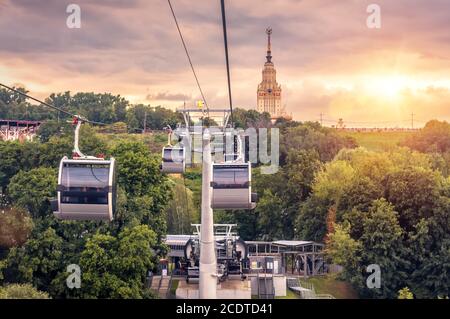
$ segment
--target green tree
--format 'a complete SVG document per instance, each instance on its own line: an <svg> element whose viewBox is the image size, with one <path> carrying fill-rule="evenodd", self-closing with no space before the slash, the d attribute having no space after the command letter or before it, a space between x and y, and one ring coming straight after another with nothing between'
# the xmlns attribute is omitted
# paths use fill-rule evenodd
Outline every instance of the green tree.
<svg viewBox="0 0 450 319"><path fill-rule="evenodd" d="M335 130L323 127L321 127L319 123L312 123L308 122L298 126L288 127L281 136L280 155L280 163L284 164L288 153L291 149L299 150L303 149L308 150L314 150L318 152L321 161L331 161L338 152L345 147L350 148L356 147L356 142L353 140L348 138L344 138L338 135Z"/></svg>
<svg viewBox="0 0 450 319"><path fill-rule="evenodd" d="M406 242L408 248L404 258L409 261L407 284L418 298L431 298L446 297L450 296L450 278L448 275L450 271L450 216L448 213L450 210L450 198L441 198L434 209L432 217L425 219L421 219L409 233Z"/></svg>
<svg viewBox="0 0 450 319"><path fill-rule="evenodd" d="M29 284L11 284L4 287L0 287L0 299L50 299L49 295L45 292L40 291L35 288Z"/></svg>
<svg viewBox="0 0 450 319"><path fill-rule="evenodd" d="M0 259L4 257L2 253L2 249L20 246L24 244L30 235L31 231L33 228L33 222L29 214L23 209L16 207L8 207L0 210Z"/></svg>
<svg viewBox="0 0 450 319"><path fill-rule="evenodd" d="M339 203L337 219L338 221L342 221L343 217L348 211L349 209L363 211L367 211L371 205L374 200L381 198L384 194L384 189L380 184L366 176L359 177L355 177L352 182L350 188L349 186L340 198Z"/></svg>
<svg viewBox="0 0 450 319"><path fill-rule="evenodd" d="M152 107L149 105L138 104L128 108L126 115L126 121L130 132L135 132L136 128L141 130L144 129L144 123L147 130L161 130L168 125L175 129L176 124L182 121L181 114L169 109L160 106Z"/></svg>
<svg viewBox="0 0 450 319"><path fill-rule="evenodd" d="M27 209L33 217L40 217L44 216L50 212L50 205L49 200L56 195L57 175L55 169L49 168L37 168L29 171L21 171L12 178L8 187L8 195L13 203Z"/></svg>
<svg viewBox="0 0 450 319"><path fill-rule="evenodd" d="M300 206L298 214L296 218L296 234L299 239L322 241L327 233L326 221L329 210L338 208L345 195L350 191L355 181L356 174L354 169L345 161L340 160L327 163L323 166L323 169L316 174L312 187L312 195ZM340 220L341 212L337 211L336 215Z"/></svg>
<svg viewBox="0 0 450 319"><path fill-rule="evenodd" d="M199 215L194 206L192 195L192 191L184 186L181 179L175 179L172 182L172 186L173 196L166 210L167 229L168 233L175 234L191 234L191 223L199 222Z"/></svg>
<svg viewBox="0 0 450 319"><path fill-rule="evenodd" d="M43 123L41 124L37 132L37 133L39 137L40 141L44 143L49 141L50 137L55 136L59 136L57 137L63 136L70 133L73 130L67 122L59 122L55 120L50 120Z"/></svg>
<svg viewBox="0 0 450 319"><path fill-rule="evenodd" d="M259 113L258 111L250 109L251 110L246 110L241 108L237 108L233 110L233 121L236 127L245 129L249 127L262 128L272 127L270 115L269 113Z"/></svg>
<svg viewBox="0 0 450 319"><path fill-rule="evenodd" d="M156 243L156 234L145 225L140 225L130 229L126 228L120 233L118 238L109 235L99 234L94 235L92 239L88 240L85 250L82 253L80 259L80 266L82 270L82 285L81 289L83 298L141 298L145 296L143 289L143 285L147 272L154 267L156 255L151 249Z"/></svg>
<svg viewBox="0 0 450 319"><path fill-rule="evenodd" d="M46 98L45 102L61 109L68 111L70 111L71 102L72 98L70 92L71 91L67 91L63 93L51 93L48 98ZM62 123L63 122L67 119L67 115L63 113L53 111L52 114L52 118Z"/></svg>
<svg viewBox="0 0 450 319"><path fill-rule="evenodd" d="M39 165L49 167L58 167L62 157L67 156L71 159L74 145L74 126L68 126L66 133L62 134L60 137L55 135L50 136L47 142L35 146L39 151ZM80 138L79 143L81 152L87 155L97 156L104 155L110 155L108 151L106 139L103 137L97 134L97 129L85 124L80 128Z"/></svg>
<svg viewBox="0 0 450 319"><path fill-rule="evenodd" d="M71 156L73 148L73 140L71 137L67 136L60 138L55 136L51 136L49 141L40 145L39 162L40 166L50 167L57 168L63 156Z"/></svg>
<svg viewBox="0 0 450 319"><path fill-rule="evenodd" d="M141 196L150 193L154 185L160 184L166 181L166 179L161 173L159 168L160 160L158 157L151 155L146 146L142 142L128 141L124 141L116 145L112 151L112 153L120 165L118 165L118 182L130 196Z"/></svg>
<svg viewBox="0 0 450 319"><path fill-rule="evenodd" d="M433 208L439 200L440 192L440 177L438 173L418 167L414 168L399 170L387 175L384 181L385 193L385 198L389 201L394 204L396 210L399 214L401 226L406 229L411 230L420 219L426 217L430 217Z"/></svg>
<svg viewBox="0 0 450 319"><path fill-rule="evenodd" d="M48 290L51 285L52 280L63 270L64 255L62 251L63 241L56 233L54 229L49 228L41 232L37 232L21 247L13 247L10 251L6 263L7 267L3 270L4 280L7 282L31 283L40 290Z"/></svg>
<svg viewBox="0 0 450 319"><path fill-rule="evenodd" d="M290 204L298 203L306 199L310 194L312 190L312 186L316 173L321 169L322 165L320 161L319 155L316 151L298 150L292 150L288 152L286 167L284 167L286 173L287 185L286 193L288 194Z"/></svg>
<svg viewBox="0 0 450 319"><path fill-rule="evenodd" d="M327 228L326 221L329 210L333 205L330 201L326 200L325 201L313 195L304 202L304 203L300 205L299 212L295 221L295 237L302 240L308 240L322 242L327 233Z"/></svg>
<svg viewBox="0 0 450 319"><path fill-rule="evenodd" d="M20 165L18 165L18 159L20 159L22 154L21 145L17 142L4 142L0 141L0 155L1 153L0 160L0 193L4 193L7 185L8 185L9 181L20 169Z"/></svg>
<svg viewBox="0 0 450 319"><path fill-rule="evenodd" d="M40 120L44 118L48 115L48 110L44 109L40 106L31 105L24 96L16 92L1 88L0 91L0 118L6 119L29 120ZM23 93L28 93L27 89L20 87L12 87Z"/></svg>
<svg viewBox="0 0 450 319"><path fill-rule="evenodd" d="M259 232L262 240L270 240L283 239L283 226L282 221L284 213L283 208L282 200L275 195L270 191L265 191L262 197L259 201L256 210L259 215L257 220Z"/></svg>
<svg viewBox="0 0 450 319"><path fill-rule="evenodd" d="M70 105L69 109L71 112L85 117L92 121L111 123L119 121L125 121L126 113L126 109L129 104L129 102L119 95L116 96L109 93L100 94L80 92L73 95L70 99Z"/></svg>
<svg viewBox="0 0 450 319"><path fill-rule="evenodd" d="M372 206L369 210L367 218L364 221L364 231L361 240L363 252L361 262L362 267L372 264L376 264L380 266L382 279L381 289L370 289L366 288L361 291L364 295L368 295L379 298L395 298L400 287L406 276L404 271L405 265L402 256L404 248L402 241L404 233L398 222L398 215L393 206L384 199L380 199L373 202Z"/></svg>
<svg viewBox="0 0 450 319"><path fill-rule="evenodd" d="M112 151L118 163L118 182L120 186L125 192L128 198L126 206L127 215L123 219L124 224L130 223L133 225L140 223L150 226L156 233L160 243L167 230L165 210L172 196L171 187L166 176L162 175L159 168L160 162L160 158L151 154L146 146L140 142L128 142L119 142Z"/></svg>
<svg viewBox="0 0 450 319"><path fill-rule="evenodd" d="M433 120L426 123L425 127L411 137L407 138L403 144L413 149L423 152L433 153L434 152L444 153L450 151L450 123L443 121Z"/></svg>
<svg viewBox="0 0 450 319"><path fill-rule="evenodd" d="M95 156L104 155L108 152L107 147L107 143L105 138L96 134L98 128L88 125L82 125L80 132L80 150L86 155L91 155Z"/></svg>
<svg viewBox="0 0 450 319"><path fill-rule="evenodd" d="M330 258L333 263L344 267L343 273L342 277L361 289L364 285L364 278L360 270L361 268L361 255L363 247L361 243L350 236L350 224L334 224L334 231L328 235L328 239L325 251L326 255Z"/></svg>
<svg viewBox="0 0 450 319"><path fill-rule="evenodd" d="M283 226L283 239L289 239L294 237L294 224L298 214L300 205L307 199L311 192L315 174L319 171L322 166L318 156L317 152L304 150L293 150L289 152L287 164L276 173L267 178L267 175L262 175L258 169L254 170L253 179L254 183L253 188L258 194L259 198L263 197L265 191L269 191L283 202L279 212L283 212L282 222ZM252 218L247 218L249 228L253 225Z"/></svg>
<svg viewBox="0 0 450 319"><path fill-rule="evenodd" d="M414 297L412 293L409 289L408 287L404 287L398 291L398 299L414 299Z"/></svg>
<svg viewBox="0 0 450 319"><path fill-rule="evenodd" d="M405 152L405 156L399 156L399 149L389 154L370 151L362 147L360 147L353 149L343 149L339 151L334 160L337 161L341 160L346 162L353 167L357 174L372 181L374 183L379 185L386 175L395 169L395 165L393 159L395 156L396 164L398 165L408 158L414 158L414 166L417 165L417 158L409 151Z"/></svg>
<svg viewBox="0 0 450 319"><path fill-rule="evenodd" d="M345 193L352 188L356 174L354 168L345 161L333 161L325 165L323 170L317 174L313 186L314 195L320 199L325 200L329 200L338 206Z"/></svg>
<svg viewBox="0 0 450 319"><path fill-rule="evenodd" d="M253 209L252 211L246 210L214 210L214 222L221 224L237 224L237 226L234 230L238 233L240 238L244 240L254 240L261 237L260 229L258 227L259 213Z"/></svg>

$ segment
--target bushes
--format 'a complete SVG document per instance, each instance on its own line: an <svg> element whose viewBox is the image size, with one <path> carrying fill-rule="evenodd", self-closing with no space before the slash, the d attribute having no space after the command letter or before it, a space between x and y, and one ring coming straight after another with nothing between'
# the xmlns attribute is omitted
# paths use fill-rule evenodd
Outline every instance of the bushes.
<svg viewBox="0 0 450 319"><path fill-rule="evenodd" d="M49 295L45 292L40 291L36 289L30 284L11 284L4 287L0 287L0 299L50 299Z"/></svg>
<svg viewBox="0 0 450 319"><path fill-rule="evenodd" d="M33 227L33 222L30 216L24 209L16 207L9 207L4 209L0 209L0 248L9 248L22 245L25 243L29 236ZM0 258L2 257L0 254Z"/></svg>
<svg viewBox="0 0 450 319"><path fill-rule="evenodd" d="M86 244L85 250L81 253L80 260L80 266L83 271L82 274L81 292L83 298L143 298L144 294L142 289L146 274L148 270L153 268L157 260L156 255L149 249L156 245L156 234L147 226L142 225L131 228L126 228L120 233L118 238L109 235L99 234L94 235Z"/></svg>
<svg viewBox="0 0 450 319"><path fill-rule="evenodd" d="M159 172L159 159L149 152L147 147L141 142L120 141L113 149L107 149L103 139L97 137L94 130L86 126L81 143L83 152L94 154L101 152L114 153L118 164L118 213L112 223L90 221L84 222L61 221L54 218L50 208L48 199L56 195L57 165L63 155L70 155L71 147L71 137L51 137L47 143L23 143L0 142L0 149L6 150L7 156L0 156L0 177L10 206L5 214L0 213L0 280L6 284L28 283L56 298L148 298L152 296L145 292L143 284L147 271L154 268L158 259L168 250L161 240L167 231L165 220L165 209L171 197L170 187L166 177ZM82 289L69 289L65 283L69 274L66 267L71 264L81 265ZM104 254L107 258L99 258L99 254ZM25 159L23 154L32 154Z"/></svg>
<svg viewBox="0 0 450 319"><path fill-rule="evenodd" d="M406 140L403 144L413 149L421 152L430 153L443 153L450 152L450 123L443 121L432 120L427 123L424 128Z"/></svg>
<svg viewBox="0 0 450 319"><path fill-rule="evenodd" d="M42 167L40 168L36 168L29 171L21 171L12 178L8 186L8 196L13 203L26 209L30 212L33 217L41 217L51 213L49 200L56 196L57 174L56 169Z"/></svg>
<svg viewBox="0 0 450 319"><path fill-rule="evenodd" d="M396 298L400 289L408 285L414 295L420 298L434 298L448 295L449 280L448 275L448 248L450 244L450 227L448 181L439 171L434 171L429 156L402 148L381 153L368 152L362 149L344 150L316 176L311 195L300 209L297 220L297 236L302 239L319 240L327 235L329 256L337 263L342 263L345 268L343 276L354 285L363 297ZM378 264L382 268L382 289L368 289L365 284L365 268L371 264ZM325 228L329 211L336 209L336 226Z"/></svg>

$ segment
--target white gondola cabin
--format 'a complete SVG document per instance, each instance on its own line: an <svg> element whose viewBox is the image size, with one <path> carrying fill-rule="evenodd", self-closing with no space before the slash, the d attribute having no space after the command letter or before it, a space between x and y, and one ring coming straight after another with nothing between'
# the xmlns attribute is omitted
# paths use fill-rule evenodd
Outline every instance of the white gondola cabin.
<svg viewBox="0 0 450 319"><path fill-rule="evenodd" d="M179 147L165 146L162 151L162 158L161 171L164 173L181 174L185 172L185 150L183 147Z"/></svg>
<svg viewBox="0 0 450 319"><path fill-rule="evenodd" d="M95 159L69 159L65 157L61 160L59 170L57 194L57 200L52 205L54 209L54 213L56 217L64 220L112 220L116 204L115 163L114 157L109 160Z"/></svg>
<svg viewBox="0 0 450 319"><path fill-rule="evenodd" d="M251 163L212 163L212 180L211 184L212 190L212 200L211 207L214 209L254 209L256 206L256 194L251 192Z"/></svg>

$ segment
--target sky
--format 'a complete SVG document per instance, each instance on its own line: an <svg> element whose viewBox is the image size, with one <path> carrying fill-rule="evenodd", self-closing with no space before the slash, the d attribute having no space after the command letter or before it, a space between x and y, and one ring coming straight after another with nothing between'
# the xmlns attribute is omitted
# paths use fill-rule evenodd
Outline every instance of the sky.
<svg viewBox="0 0 450 319"><path fill-rule="evenodd" d="M266 27L272 26L272 53L278 81L282 88L282 103L295 120L318 120L321 114L325 124L332 125L341 117L348 126L391 126L410 127L412 112L417 127L432 119L450 120L450 2L446 0L226 0L226 6L233 100L234 107L256 108L256 93L266 55ZM200 95L191 71L166 0L0 0L0 82L10 85L22 85L37 97L44 98L54 92L91 92L120 94L132 102L176 108L185 104L193 106ZM228 107L225 61L219 0L171 0L201 85L210 108ZM68 17L67 6L74 3L81 7L81 28L68 28L66 22ZM380 6L381 28L368 28L366 21L370 14L366 9L372 2Z"/></svg>

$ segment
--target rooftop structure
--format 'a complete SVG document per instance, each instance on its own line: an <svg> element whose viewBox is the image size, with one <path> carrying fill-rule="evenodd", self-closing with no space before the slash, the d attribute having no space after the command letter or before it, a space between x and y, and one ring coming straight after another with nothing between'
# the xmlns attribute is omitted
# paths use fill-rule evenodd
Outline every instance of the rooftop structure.
<svg viewBox="0 0 450 319"><path fill-rule="evenodd" d="M38 129L42 122L38 121L16 120L0 119L0 140L7 141L31 141L36 135Z"/></svg>

